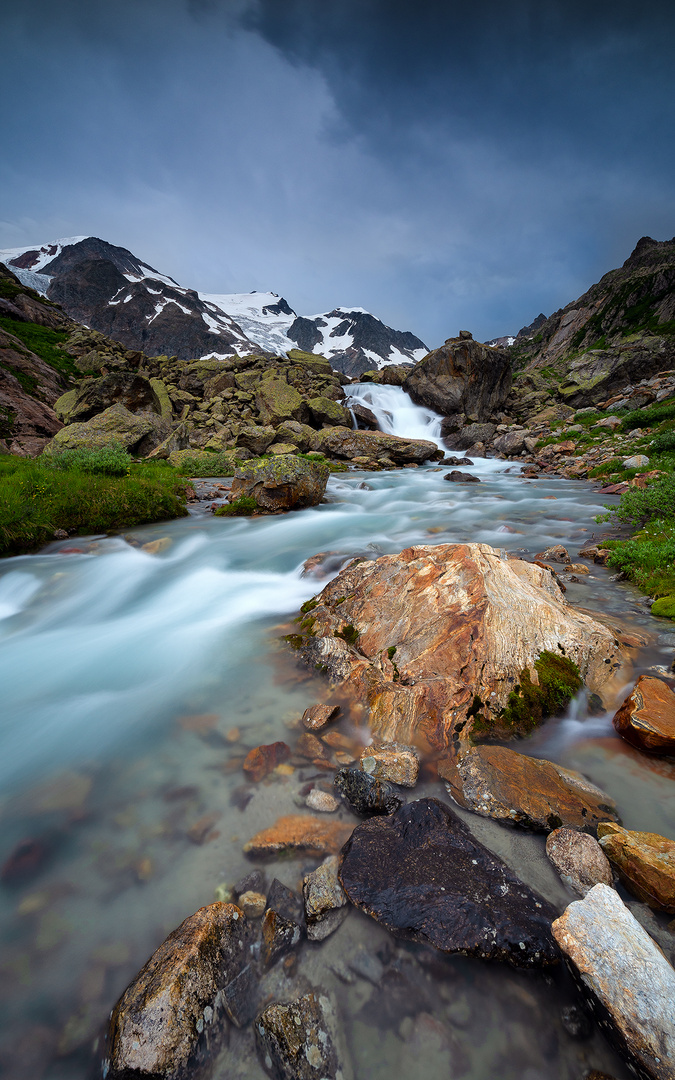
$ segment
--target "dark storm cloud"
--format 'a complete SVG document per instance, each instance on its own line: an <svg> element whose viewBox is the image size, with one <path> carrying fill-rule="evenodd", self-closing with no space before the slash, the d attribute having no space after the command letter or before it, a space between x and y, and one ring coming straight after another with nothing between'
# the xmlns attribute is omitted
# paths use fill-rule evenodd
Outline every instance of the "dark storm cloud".
<svg viewBox="0 0 675 1080"><path fill-rule="evenodd" d="M623 261L640 234L673 235L673 12L666 3L486 2L464 4L377 0L92 0L30 0L3 15L5 54L0 79L13 108L3 110L3 247L89 231L124 245L184 283L212 291L276 288L306 313L338 304L362 304L397 326L411 328L433 345L463 324L482 337L512 330L574 297L609 267Z"/></svg>

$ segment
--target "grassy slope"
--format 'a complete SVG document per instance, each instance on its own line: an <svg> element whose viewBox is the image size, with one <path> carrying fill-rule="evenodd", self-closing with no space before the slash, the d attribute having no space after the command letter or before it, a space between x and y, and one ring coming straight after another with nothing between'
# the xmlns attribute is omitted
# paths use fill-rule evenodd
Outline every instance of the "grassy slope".
<svg viewBox="0 0 675 1080"><path fill-rule="evenodd" d="M113 476L85 471L81 468L55 469L42 462L4 454L0 459L0 555L4 556L28 552L50 541L56 528L81 534L113 531L136 525L185 516L185 483L171 468L159 463L130 464L128 476Z"/></svg>

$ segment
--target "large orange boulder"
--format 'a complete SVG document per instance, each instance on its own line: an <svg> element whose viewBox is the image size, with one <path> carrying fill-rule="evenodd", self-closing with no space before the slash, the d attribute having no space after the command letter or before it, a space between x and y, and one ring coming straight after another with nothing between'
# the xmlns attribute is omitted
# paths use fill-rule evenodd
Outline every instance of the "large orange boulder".
<svg viewBox="0 0 675 1080"><path fill-rule="evenodd" d="M638 679L631 692L617 711L613 719L614 728L628 742L639 749L650 753L663 754L675 754L675 694L664 680L652 676L642 675Z"/></svg>
<svg viewBox="0 0 675 1080"><path fill-rule="evenodd" d="M549 714L565 707L564 680L571 679L568 697L584 683L610 706L625 672L626 652L613 631L567 603L550 571L521 560L510 560L489 545L474 543L436 546L418 546L371 561L352 562L304 609L300 637L292 638L308 662L326 672L334 683L342 684L370 705L370 728L381 740L438 749L468 744L469 733L509 735L534 724L543 714L540 699L548 678Z"/></svg>
<svg viewBox="0 0 675 1080"><path fill-rule="evenodd" d="M636 896L651 907L671 914L675 913L675 841L654 833L626 830L611 822L604 822L598 826L598 838L604 853L616 869L624 885Z"/></svg>

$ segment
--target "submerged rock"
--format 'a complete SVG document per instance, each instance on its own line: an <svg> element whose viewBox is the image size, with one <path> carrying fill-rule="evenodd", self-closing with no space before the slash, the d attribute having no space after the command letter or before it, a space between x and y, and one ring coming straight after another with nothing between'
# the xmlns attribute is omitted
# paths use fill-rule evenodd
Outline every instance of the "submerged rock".
<svg viewBox="0 0 675 1080"><path fill-rule="evenodd" d="M338 1053L339 1039L336 1011L329 997L319 991L313 991L289 1004L274 1004L265 1009L255 1020L255 1034L259 1057L268 1074L276 1080L343 1080L349 1080L351 1073L343 1055Z"/></svg>
<svg viewBox="0 0 675 1080"><path fill-rule="evenodd" d="M568 668L569 697L584 680L590 690L611 700L627 654L614 632L569 605L548 570L523 561L503 559L499 552L484 543L410 547L398 554L350 564L325 587L302 622L301 652L309 664L320 665L334 683L343 684L368 703L370 728L381 740L444 749L456 738L467 744L471 731L511 733L532 728L532 709L544 699L549 708L563 708L561 666ZM544 696L544 681L553 666L551 685Z"/></svg>
<svg viewBox="0 0 675 1080"><path fill-rule="evenodd" d="M190 1076L198 1057L218 1040L223 1018L220 1014L223 989L237 977L246 965L246 921L241 910L232 904L216 903L200 909L181 924L159 947L116 1004L110 1020L104 1075L111 1080L139 1077L165 1077L177 1080Z"/></svg>
<svg viewBox="0 0 675 1080"><path fill-rule="evenodd" d="M261 459L237 465L229 498L231 503L243 497L253 498L259 507L268 510L285 510L310 506L318 504L324 496L330 468L324 462L302 458L290 453L278 455L272 459Z"/></svg>
<svg viewBox="0 0 675 1080"><path fill-rule="evenodd" d="M549 834L546 841L546 854L558 872L564 883L580 895L584 897L595 884L602 883L611 887L614 883L610 863L595 838L588 834L569 828L559 828Z"/></svg>
<svg viewBox="0 0 675 1080"><path fill-rule="evenodd" d="M660 754L675 754L675 694L664 680L643 674L638 679L631 692L617 711L613 719L613 724L617 732L628 742L645 752Z"/></svg>
<svg viewBox="0 0 675 1080"><path fill-rule="evenodd" d="M278 819L274 825L260 831L244 845L244 851L253 856L268 856L286 852L320 855L334 854L339 850L351 832L351 826L306 815L286 815Z"/></svg>
<svg viewBox="0 0 675 1080"><path fill-rule="evenodd" d="M404 787L414 787L417 782L419 770L419 757L414 748L396 743L386 743L379 746L370 746L363 751L360 758L360 764L363 771L377 780L390 781Z"/></svg>
<svg viewBox="0 0 675 1080"><path fill-rule="evenodd" d="M298 945L302 936L302 928L292 919L286 918L273 908L268 908L263 918L261 933L261 959L265 967L269 967L280 957Z"/></svg>
<svg viewBox="0 0 675 1080"><path fill-rule="evenodd" d="M258 782L274 770L277 765L287 760L290 755L290 749L287 744L282 741L278 741L272 744L261 745L251 750L244 760L242 767L244 772L251 781Z"/></svg>
<svg viewBox="0 0 675 1080"><path fill-rule="evenodd" d="M339 860L337 856L332 856L324 860L323 864L306 876L303 885L303 890L307 936L312 941L322 941L338 928L344 920L348 912L347 899L338 879L338 870Z"/></svg>
<svg viewBox="0 0 675 1080"><path fill-rule="evenodd" d="M627 1055L638 1076L647 1080L673 1080L675 1056L675 972L659 949L622 902L616 891L599 883L581 900L573 902L553 924L553 933L580 985L586 992L602 1026L610 1031L622 1052Z"/></svg>
<svg viewBox="0 0 675 1080"><path fill-rule="evenodd" d="M366 816L374 814L389 814L398 808L401 804L401 799L390 784L366 773L362 769L344 768L337 772L334 778L335 789L341 794L355 813L361 816Z"/></svg>
<svg viewBox="0 0 675 1080"><path fill-rule="evenodd" d="M602 849L616 869L624 885L636 896L651 907L671 914L675 913L675 841L654 833L626 830L611 822L604 822L598 826L598 836Z"/></svg>
<svg viewBox="0 0 675 1080"><path fill-rule="evenodd" d="M617 818L616 807L612 799L580 774L548 761L528 757L502 746L478 746L464 753L456 764L457 781L451 780L449 790L460 804L484 816L538 831L550 831L566 826L594 834L599 822Z"/></svg>
<svg viewBox="0 0 675 1080"><path fill-rule="evenodd" d="M550 922L557 912L542 898L537 896L500 860L474 839L466 825L440 800L426 798L410 803L389 816L372 818L357 826L343 850L340 880L349 900L398 936L427 944L449 953L459 952L488 959L504 960L518 967L542 966L557 963L558 954L550 932Z"/></svg>
<svg viewBox="0 0 675 1080"><path fill-rule="evenodd" d="M306 709L302 717L302 724L306 730L312 732L321 730L327 726L327 724L337 717L340 712L340 707L337 705L317 704Z"/></svg>

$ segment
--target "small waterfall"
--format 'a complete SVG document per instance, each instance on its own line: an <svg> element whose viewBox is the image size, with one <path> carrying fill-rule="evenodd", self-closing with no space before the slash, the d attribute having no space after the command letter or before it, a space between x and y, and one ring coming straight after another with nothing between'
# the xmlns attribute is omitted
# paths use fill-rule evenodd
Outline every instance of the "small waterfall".
<svg viewBox="0 0 675 1080"><path fill-rule="evenodd" d="M352 385L347 390L346 404L349 409L352 402L358 402L370 409L377 419L379 429L385 433L411 439L421 439L433 442L445 452L445 447L441 439L441 427L442 417L431 409L414 404L408 394L400 387L370 383Z"/></svg>

